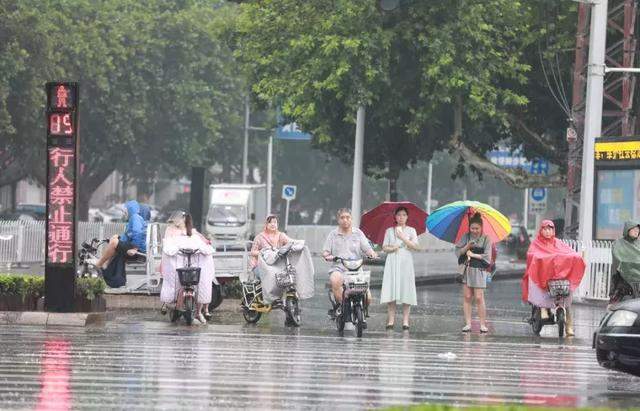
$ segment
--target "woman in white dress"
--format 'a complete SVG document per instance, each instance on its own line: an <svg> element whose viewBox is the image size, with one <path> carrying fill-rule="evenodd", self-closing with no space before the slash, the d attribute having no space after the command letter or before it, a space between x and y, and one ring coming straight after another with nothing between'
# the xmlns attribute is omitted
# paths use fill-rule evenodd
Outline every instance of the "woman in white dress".
<svg viewBox="0 0 640 411"><path fill-rule="evenodd" d="M192 264L201 268L200 280L198 285L197 302L197 318L203 325L210 316L208 309L212 296L212 283L217 284L212 254L214 250L209 241L192 226L191 216L185 212L179 211L173 214L168 221L169 225L166 230L163 241L163 253L161 265L163 280L160 297L162 302L166 304L176 303L179 307L182 301L177 301L180 285L176 269L185 265L187 260L178 253L181 248L199 249L200 253L192 256Z"/></svg>
<svg viewBox="0 0 640 411"><path fill-rule="evenodd" d="M419 250L416 230L412 227L407 226L408 214L407 208L401 206L394 210L396 225L386 230L382 248L387 254L384 271L381 295L381 304L387 303L388 313L387 329L393 329L395 320L396 304L403 304L403 330L409 330L410 305L417 305L414 265L411 250Z"/></svg>

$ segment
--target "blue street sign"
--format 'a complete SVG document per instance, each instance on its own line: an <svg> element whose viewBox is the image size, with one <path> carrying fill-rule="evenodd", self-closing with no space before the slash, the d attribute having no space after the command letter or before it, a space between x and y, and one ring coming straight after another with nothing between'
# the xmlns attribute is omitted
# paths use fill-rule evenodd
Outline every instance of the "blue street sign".
<svg viewBox="0 0 640 411"><path fill-rule="evenodd" d="M296 198L297 186L291 185L283 185L282 192L282 198L289 201L294 199Z"/></svg>
<svg viewBox="0 0 640 411"><path fill-rule="evenodd" d="M280 113L279 108L277 111L277 119L276 138L284 140L310 141L312 137L311 134L303 132L299 129L297 124L294 122L287 124L283 124L284 120Z"/></svg>
<svg viewBox="0 0 640 411"><path fill-rule="evenodd" d="M276 136L278 139L285 140L310 141L312 137L311 134L306 133L301 131L295 122L282 126L278 126L276 130Z"/></svg>
<svg viewBox="0 0 640 411"><path fill-rule="evenodd" d="M533 188L531 191L531 198L535 201L539 202L542 201L546 198L547 192L546 188Z"/></svg>
<svg viewBox="0 0 640 411"><path fill-rule="evenodd" d="M506 148L499 148L501 149L491 151L487 153L487 158L494 164L500 167L510 169L520 169L531 174L538 175L543 174L548 175L550 166L547 160L538 158L531 160L527 159L519 149L514 150L510 150Z"/></svg>

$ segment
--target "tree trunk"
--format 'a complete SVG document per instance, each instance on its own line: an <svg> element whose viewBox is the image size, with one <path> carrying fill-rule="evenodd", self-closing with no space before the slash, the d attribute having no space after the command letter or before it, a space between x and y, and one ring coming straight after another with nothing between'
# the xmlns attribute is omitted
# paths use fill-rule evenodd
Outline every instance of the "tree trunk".
<svg viewBox="0 0 640 411"><path fill-rule="evenodd" d="M17 205L17 189L18 181L15 181L10 184L11 188L11 210L15 212Z"/></svg>
<svg viewBox="0 0 640 411"><path fill-rule="evenodd" d="M393 202L398 201L397 182L400 174L399 168L391 164L388 172L389 188L389 200Z"/></svg>
<svg viewBox="0 0 640 411"><path fill-rule="evenodd" d="M110 167L108 168L94 169L90 171L85 171L85 174L81 175L79 179L79 183L77 188L78 194L77 214L79 221L87 221L88 217L88 212L90 200L95 191L106 179L114 170L114 169Z"/></svg>

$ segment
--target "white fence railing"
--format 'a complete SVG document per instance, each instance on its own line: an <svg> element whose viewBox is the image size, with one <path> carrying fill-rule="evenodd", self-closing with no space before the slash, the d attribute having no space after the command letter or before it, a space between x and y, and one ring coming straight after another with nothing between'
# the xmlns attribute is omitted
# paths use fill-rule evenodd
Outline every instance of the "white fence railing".
<svg viewBox="0 0 640 411"><path fill-rule="evenodd" d="M563 240L576 251L582 253L587 263L586 270L582 281L574 295L580 299L588 299L605 301L609 299L610 283L612 272L612 257L611 250L613 242L609 241L600 241L596 240L586 243L576 240Z"/></svg>
<svg viewBox="0 0 640 411"><path fill-rule="evenodd" d="M43 221L32 222L16 221L0 221L0 265L11 266L44 262L45 232L45 225ZM612 241L591 241L586 244L575 240L565 240L565 242L578 252L582 253L587 263L587 268L582 282L575 294L578 299L608 300L611 275L611 253ZM315 253L320 253L325 239L334 226L289 226L288 233L290 237L305 240L309 248ZM123 232L125 227L124 223L79 222L78 227L78 244L93 238L105 239ZM434 237L429 234L422 234L419 239L422 246L428 250L451 250L453 246ZM158 232L152 238L160 238L164 229L164 225L157 225ZM152 247L159 246L153 242Z"/></svg>
<svg viewBox="0 0 640 411"><path fill-rule="evenodd" d="M45 225L44 221L27 222L21 221L0 221L0 265L17 265L39 263L43 263L45 256ZM80 222L78 225L78 242L80 244L93 238L105 239L123 232L125 227L125 223L108 223Z"/></svg>

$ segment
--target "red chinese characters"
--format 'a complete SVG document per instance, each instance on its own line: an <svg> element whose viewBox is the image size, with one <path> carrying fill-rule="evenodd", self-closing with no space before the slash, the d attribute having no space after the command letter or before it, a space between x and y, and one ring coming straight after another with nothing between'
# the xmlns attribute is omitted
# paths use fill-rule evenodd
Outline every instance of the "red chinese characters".
<svg viewBox="0 0 640 411"><path fill-rule="evenodd" d="M74 150L70 148L50 148L48 152L49 170L48 192L49 214L47 248L47 259L48 263L65 264L72 263L74 254L73 246L74 242L74 198L75 194L74 179L75 171Z"/></svg>

